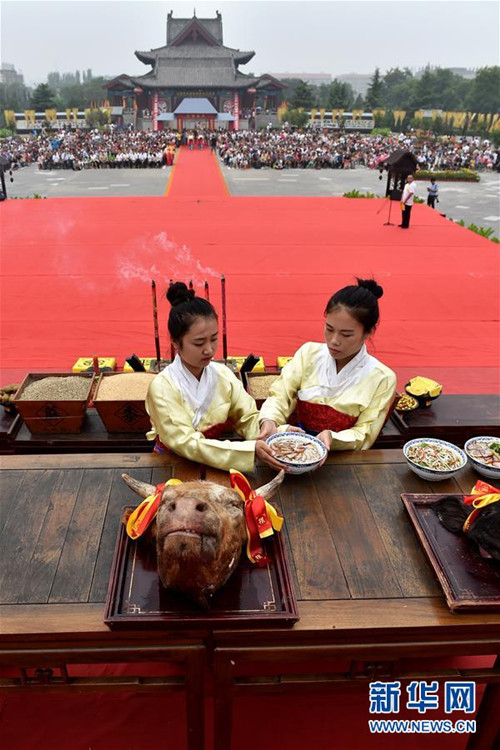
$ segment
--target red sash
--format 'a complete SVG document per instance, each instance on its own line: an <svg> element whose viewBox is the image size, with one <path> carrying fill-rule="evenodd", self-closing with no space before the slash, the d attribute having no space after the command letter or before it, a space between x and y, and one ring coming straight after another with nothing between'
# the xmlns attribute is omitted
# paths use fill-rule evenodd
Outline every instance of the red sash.
<svg viewBox="0 0 500 750"><path fill-rule="evenodd" d="M337 432L350 428L357 422L357 417L352 416L338 411L327 405L298 400L296 410L297 421L302 425L304 429L319 432L326 430L331 430Z"/></svg>

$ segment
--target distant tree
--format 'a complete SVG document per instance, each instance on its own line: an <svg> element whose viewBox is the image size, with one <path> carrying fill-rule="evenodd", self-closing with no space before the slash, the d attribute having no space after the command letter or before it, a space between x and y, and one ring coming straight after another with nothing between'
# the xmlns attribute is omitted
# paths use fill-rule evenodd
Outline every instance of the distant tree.
<svg viewBox="0 0 500 750"><path fill-rule="evenodd" d="M418 80L413 95L413 99L411 103L413 109L428 109L434 107L434 86L433 75L431 71L430 66L426 66L422 75Z"/></svg>
<svg viewBox="0 0 500 750"><path fill-rule="evenodd" d="M353 109L364 109L365 105L365 103L364 99L362 95L358 93L358 94L355 99L353 105Z"/></svg>
<svg viewBox="0 0 500 750"><path fill-rule="evenodd" d="M80 85L81 81L80 72L79 70L76 70L75 75L75 83L78 85Z"/></svg>
<svg viewBox="0 0 500 750"><path fill-rule="evenodd" d="M46 84L39 84L34 91L31 98L31 107L37 111L42 111L53 108L55 104L55 95L52 89Z"/></svg>
<svg viewBox="0 0 500 750"><path fill-rule="evenodd" d="M292 109L285 112L283 119L293 126L299 128L304 128L308 124L309 118L306 112L296 109Z"/></svg>
<svg viewBox="0 0 500 750"><path fill-rule="evenodd" d="M47 77L47 83L54 91L58 91L60 87L61 81L61 77L59 72L55 71L56 72L50 72Z"/></svg>
<svg viewBox="0 0 500 750"><path fill-rule="evenodd" d="M376 67L373 77L368 88L365 100L365 106L370 109L378 108L383 105L384 83L380 74L380 69Z"/></svg>
<svg viewBox="0 0 500 750"><path fill-rule="evenodd" d="M292 109L302 108L307 109L311 109L314 104L315 99L313 91L307 82L300 80L291 97L290 102Z"/></svg>
<svg viewBox="0 0 500 750"><path fill-rule="evenodd" d="M2 84L0 86L0 111L3 111L4 109L11 110L18 112L23 111L29 107L29 93L27 88L23 83Z"/></svg>
<svg viewBox="0 0 500 750"><path fill-rule="evenodd" d="M412 100L413 92L416 81L408 67L403 70L397 68L392 68L383 77L384 86L383 99L383 106L387 109L400 109L407 110Z"/></svg>
<svg viewBox="0 0 500 750"><path fill-rule="evenodd" d="M472 84L471 90L467 99L467 107L469 111L481 113L494 113L500 110L500 66L493 66L491 67L485 67L478 70Z"/></svg>
<svg viewBox="0 0 500 750"><path fill-rule="evenodd" d="M344 83L336 79L330 84L329 107L334 108L350 109L353 107L354 99L354 93L351 85L345 82Z"/></svg>

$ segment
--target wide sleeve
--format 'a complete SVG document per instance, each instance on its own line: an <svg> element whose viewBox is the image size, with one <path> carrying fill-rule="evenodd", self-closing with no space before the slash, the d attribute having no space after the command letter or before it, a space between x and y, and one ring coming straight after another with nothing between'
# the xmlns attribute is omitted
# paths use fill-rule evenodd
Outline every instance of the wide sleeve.
<svg viewBox="0 0 500 750"><path fill-rule="evenodd" d="M389 370L382 378L378 387L368 407L362 411L352 428L336 432L331 430L332 438L331 450L352 450L356 449L367 450L373 445L386 419L393 401L396 389L396 375Z"/></svg>
<svg viewBox="0 0 500 750"><path fill-rule="evenodd" d="M304 363L303 361L304 347L301 347L295 354L293 358L284 366L279 377L273 383L270 389L270 394L263 404L260 411L260 422L267 420L272 420L279 426L287 423L290 416L294 411L297 403L297 393L301 387L303 379Z"/></svg>
<svg viewBox="0 0 500 750"><path fill-rule="evenodd" d="M164 379L155 379L149 389L146 399L146 409L151 418L153 429L147 437L158 435L161 441L175 453L185 458L223 470L233 468L245 473L253 471L255 459L255 440L237 441L209 439L193 427L192 421L179 393Z"/></svg>
<svg viewBox="0 0 500 750"><path fill-rule="evenodd" d="M256 440L259 430L259 413L254 399L244 388L242 382L231 373L231 403L229 416L233 421L235 431L248 440Z"/></svg>

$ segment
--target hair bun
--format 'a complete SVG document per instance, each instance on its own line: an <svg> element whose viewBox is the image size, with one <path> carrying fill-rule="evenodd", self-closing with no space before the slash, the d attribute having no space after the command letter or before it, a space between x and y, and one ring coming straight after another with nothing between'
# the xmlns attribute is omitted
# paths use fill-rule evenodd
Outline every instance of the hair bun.
<svg viewBox="0 0 500 750"><path fill-rule="evenodd" d="M358 286L366 289L374 295L378 300L382 297L384 293L383 288L373 279L369 279L365 280L363 279L357 278Z"/></svg>
<svg viewBox="0 0 500 750"><path fill-rule="evenodd" d="M189 301L194 298L195 294L194 290L188 288L184 282L176 282L171 284L167 290L166 296L172 307L174 307L185 302Z"/></svg>

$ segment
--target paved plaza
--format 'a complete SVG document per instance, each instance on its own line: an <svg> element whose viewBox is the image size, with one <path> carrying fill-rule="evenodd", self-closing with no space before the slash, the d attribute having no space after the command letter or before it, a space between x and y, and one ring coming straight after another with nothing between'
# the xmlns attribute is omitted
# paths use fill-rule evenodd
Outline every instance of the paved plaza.
<svg viewBox="0 0 500 750"><path fill-rule="evenodd" d="M107 169L75 171L67 170L39 171L36 164L14 172L14 183L8 183L8 197L29 197L37 194L44 197L161 196L165 194L171 168L133 169ZM379 181L379 172L362 167L351 170L286 170L280 171L271 169L251 170L241 170L229 168L221 164L222 172L232 196L282 197L305 196L342 196L345 191L357 190L383 196L385 190L386 172ZM437 207L440 212L457 221L464 219L467 224L474 223L479 226L492 228L496 236L500 238L500 176L496 173L482 173L480 183L445 182L440 184L440 201ZM427 182L417 181L417 195L426 199Z"/></svg>

